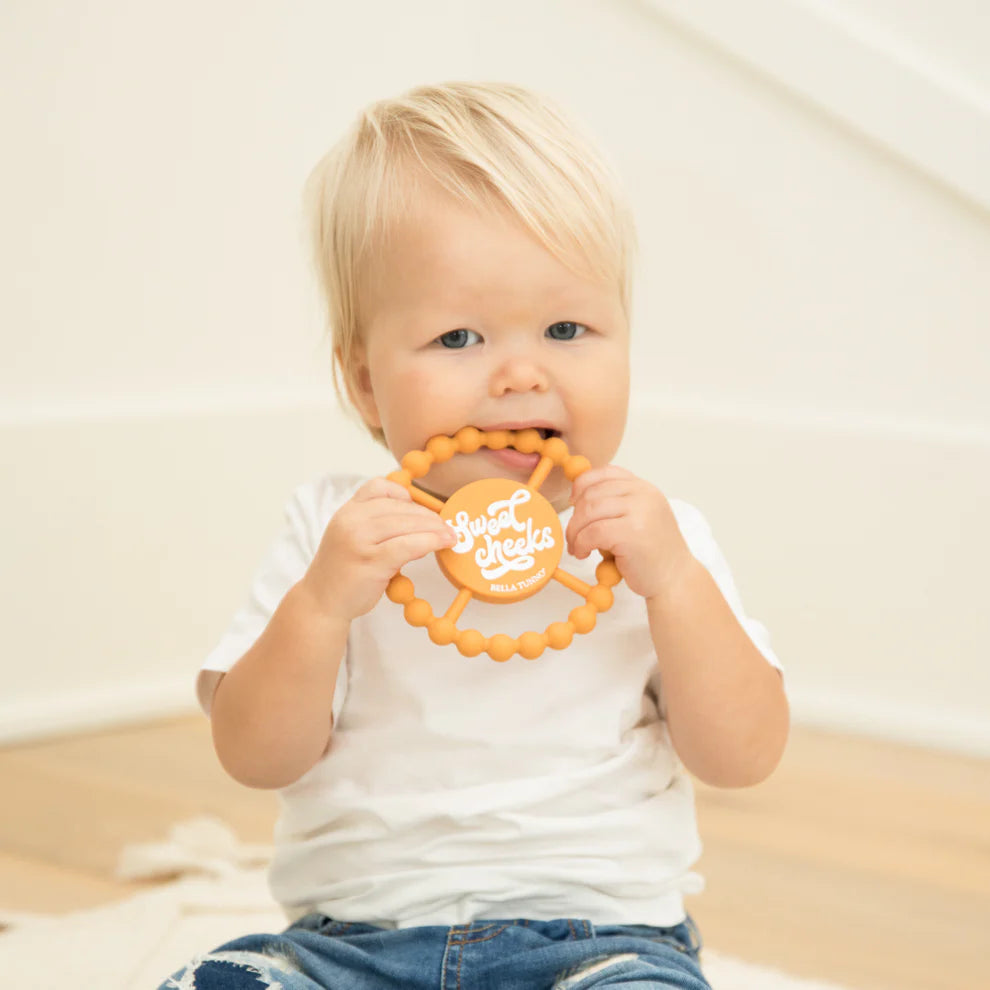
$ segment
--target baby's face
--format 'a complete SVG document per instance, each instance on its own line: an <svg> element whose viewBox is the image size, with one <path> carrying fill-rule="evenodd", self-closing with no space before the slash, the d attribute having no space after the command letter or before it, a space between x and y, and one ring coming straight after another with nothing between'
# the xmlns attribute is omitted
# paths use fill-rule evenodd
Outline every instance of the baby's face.
<svg viewBox="0 0 990 990"><path fill-rule="evenodd" d="M629 331L619 288L570 271L508 215L474 212L436 191L418 196L416 214L393 227L363 293L364 359L356 400L368 425L382 427L388 447L398 460L411 449L422 449L434 434L453 434L462 427L517 429L533 426L561 435L572 453L585 455L595 467L610 463L619 446L627 417L629 378ZM527 480L537 456L483 449L437 465L417 483L444 498L466 483L488 476ZM560 510L566 506L571 486L557 467L539 490Z"/></svg>

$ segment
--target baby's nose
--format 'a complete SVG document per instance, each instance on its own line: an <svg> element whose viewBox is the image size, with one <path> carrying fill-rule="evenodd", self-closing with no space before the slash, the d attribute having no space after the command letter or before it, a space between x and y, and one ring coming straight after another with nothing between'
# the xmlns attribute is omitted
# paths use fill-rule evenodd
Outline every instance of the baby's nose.
<svg viewBox="0 0 990 990"><path fill-rule="evenodd" d="M541 364L529 355L517 354L506 358L497 366L490 379L489 391L492 397L498 397L513 392L547 391L549 384L549 376Z"/></svg>

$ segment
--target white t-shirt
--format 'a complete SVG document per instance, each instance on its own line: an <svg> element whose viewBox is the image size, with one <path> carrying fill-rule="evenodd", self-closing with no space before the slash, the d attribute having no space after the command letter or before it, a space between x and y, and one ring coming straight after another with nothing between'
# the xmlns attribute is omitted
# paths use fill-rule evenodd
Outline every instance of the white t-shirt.
<svg viewBox="0 0 990 990"><path fill-rule="evenodd" d="M675 925L684 919L683 895L700 891L703 882L690 870L700 853L691 783L673 751L662 715L663 699L644 601L621 583L613 604L589 634L575 636L571 646L530 661L517 656L504 663L461 656L455 646L435 646L424 629L407 625L400 606L387 599L353 622L334 694L334 729L327 755L301 779L283 790L271 879L273 893L293 919L315 909L338 920L401 927L430 924L454 925L487 918L588 918L599 924ZM206 710L219 677L255 642L287 590L303 575L335 510L367 479L335 476L298 488L287 507L288 527L256 577L250 599L204 664L197 687ZM516 636L565 618L580 599L553 581L540 593L514 606L471 602L457 625ZM744 615L729 570L700 512L674 500L674 513L692 553L708 568L749 635L769 662L779 667L764 627ZM445 610L456 594L431 555L402 569L437 613ZM561 567L593 585L598 553L581 562L564 552ZM565 528L571 509L560 515Z"/></svg>

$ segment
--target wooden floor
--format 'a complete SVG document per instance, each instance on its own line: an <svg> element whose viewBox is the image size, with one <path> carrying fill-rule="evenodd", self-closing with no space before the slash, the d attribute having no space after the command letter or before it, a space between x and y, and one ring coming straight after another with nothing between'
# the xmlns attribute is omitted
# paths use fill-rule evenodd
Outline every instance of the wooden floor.
<svg viewBox="0 0 990 990"><path fill-rule="evenodd" d="M701 866L709 889L690 904L708 945L731 955L801 974L836 980L861 990L973 990L990 985L990 762L807 731L795 731L784 763L770 781L749 791L719 791L699 786L699 810L706 847ZM58 912L117 899L135 888L112 880L116 856L125 843L163 838L170 824L205 812L223 817L245 841L268 841L275 810L273 795L241 788L226 778L213 758L206 721L193 718L0 750L0 908Z"/></svg>

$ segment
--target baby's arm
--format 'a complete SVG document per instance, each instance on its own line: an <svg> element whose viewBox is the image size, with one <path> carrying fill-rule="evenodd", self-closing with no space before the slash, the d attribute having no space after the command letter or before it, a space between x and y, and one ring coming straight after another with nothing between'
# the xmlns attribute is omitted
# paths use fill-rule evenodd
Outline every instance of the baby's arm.
<svg viewBox="0 0 990 990"><path fill-rule="evenodd" d="M657 489L624 469L611 466L586 472L575 481L573 495L575 510L566 534L573 554L583 559L595 548L612 552L629 588L646 598L650 627L658 659L667 721L673 745L686 767L699 779L716 786L744 786L760 782L772 772L783 752L790 719L780 673L763 657L737 619L708 570L690 553L666 497Z"/></svg>
<svg viewBox="0 0 990 990"><path fill-rule="evenodd" d="M391 577L408 562L454 543L453 533L437 514L416 504L403 486L379 477L363 486L331 519L306 574L285 595L261 636L227 673L216 688L211 711L214 745L221 763L232 777L249 786L274 789L294 782L316 764L328 746L332 725L332 704L338 669L343 657L351 620L375 607Z"/></svg>

